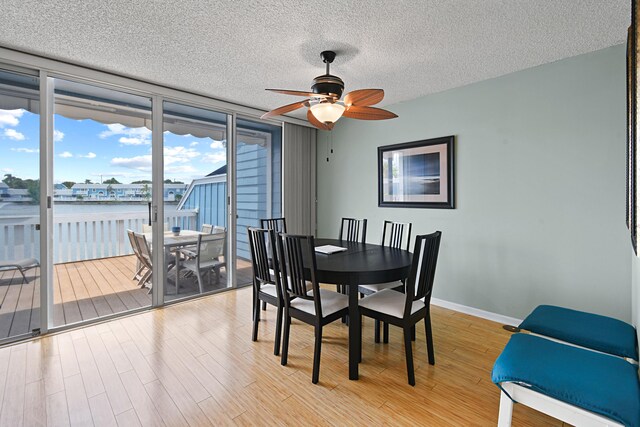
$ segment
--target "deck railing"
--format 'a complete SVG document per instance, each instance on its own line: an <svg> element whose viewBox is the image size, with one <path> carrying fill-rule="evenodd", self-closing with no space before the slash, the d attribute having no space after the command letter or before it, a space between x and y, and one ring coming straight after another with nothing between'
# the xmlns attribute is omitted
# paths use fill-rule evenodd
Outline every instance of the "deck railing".
<svg viewBox="0 0 640 427"><path fill-rule="evenodd" d="M53 258L55 263L69 262L132 254L133 252L126 233L127 228L141 233L144 225L148 223L147 212L109 212L107 213L88 213L55 215L53 221ZM39 221L39 216L0 216L0 260L13 260L25 258L40 258L40 250L39 246L40 232L35 229ZM184 229L195 229L197 222L197 212L193 210L171 212L165 216L164 223L168 227L177 225Z"/></svg>

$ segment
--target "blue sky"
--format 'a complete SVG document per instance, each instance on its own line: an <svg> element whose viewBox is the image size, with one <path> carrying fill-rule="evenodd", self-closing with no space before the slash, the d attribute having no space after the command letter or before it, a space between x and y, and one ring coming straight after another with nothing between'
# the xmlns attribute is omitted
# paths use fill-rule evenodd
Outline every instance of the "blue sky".
<svg viewBox="0 0 640 427"><path fill-rule="evenodd" d="M56 115L54 139L54 179L56 183L66 181L83 182L89 178L94 184L112 177L123 183L151 178L151 130L144 128L127 128L119 124L106 125L92 120L75 120ZM39 116L24 110L0 110L0 173L3 177L8 173L23 179L39 177ZM226 163L226 151L221 141L215 141L209 138L198 138L190 135L182 136L164 132L164 146L165 178L189 183L192 179L204 176Z"/></svg>

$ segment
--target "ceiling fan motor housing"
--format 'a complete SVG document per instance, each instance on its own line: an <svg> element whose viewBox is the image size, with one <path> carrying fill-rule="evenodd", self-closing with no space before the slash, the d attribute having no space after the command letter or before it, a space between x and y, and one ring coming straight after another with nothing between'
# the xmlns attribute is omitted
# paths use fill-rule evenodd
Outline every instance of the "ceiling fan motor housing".
<svg viewBox="0 0 640 427"><path fill-rule="evenodd" d="M342 79L336 76L327 74L314 78L314 83L311 88L312 88L313 93L321 94L325 94L329 95L333 97L337 100L341 98L344 88L344 83Z"/></svg>

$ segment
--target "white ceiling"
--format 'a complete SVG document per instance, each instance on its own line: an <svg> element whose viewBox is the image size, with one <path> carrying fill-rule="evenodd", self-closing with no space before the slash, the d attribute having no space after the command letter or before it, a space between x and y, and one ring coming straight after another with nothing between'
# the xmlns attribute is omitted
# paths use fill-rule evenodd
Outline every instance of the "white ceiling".
<svg viewBox="0 0 640 427"><path fill-rule="evenodd" d="M380 106L388 105L576 55L623 43L630 20L630 0L339 0L327 1L247 0L239 1L175 0L0 0L0 45L105 70L266 110L293 102L298 98L264 92L265 87L308 90L314 77L325 72L319 54L323 49L339 52L331 71L345 80L346 91L361 88L384 88L387 96Z"/></svg>

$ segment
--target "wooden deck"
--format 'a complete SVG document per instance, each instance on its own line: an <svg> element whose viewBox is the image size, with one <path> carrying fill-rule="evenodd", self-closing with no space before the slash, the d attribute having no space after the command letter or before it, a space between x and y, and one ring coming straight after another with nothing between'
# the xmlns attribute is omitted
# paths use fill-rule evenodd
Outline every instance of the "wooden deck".
<svg viewBox="0 0 640 427"><path fill-rule="evenodd" d="M132 277L137 262L133 255L59 264L54 265L53 316L54 326L65 325L151 305L151 295L146 288L140 288ZM24 334L40 327L40 268L26 271L28 282L23 284L22 276L17 270L0 272L0 338L4 338ZM179 294L175 295L174 272L169 272L165 299L170 300L198 294L199 290L195 276L184 277L181 271ZM249 262L238 260L238 284L250 282L251 270ZM206 292L226 286L226 274L223 268L219 284L213 283L204 286Z"/></svg>
<svg viewBox="0 0 640 427"><path fill-rule="evenodd" d="M295 320L292 324L288 366L281 366L279 357L273 355L275 311L271 306L263 314L257 343L251 341L251 289L247 288L215 295L15 345L0 348L0 426L44 425L147 426L267 426L301 425L326 426L496 426L500 391L491 381L490 373L493 363L511 335L496 323L437 307L432 308L436 365L427 364L424 327L417 328L417 341L413 344L417 386L407 385L401 330L392 326L389 344L373 343L373 321L365 319L363 327L363 350L359 381L348 380L348 328L339 321L324 327L319 385L311 384L314 329ZM513 426L562 426L561 422L540 414L522 405L515 405Z"/></svg>

